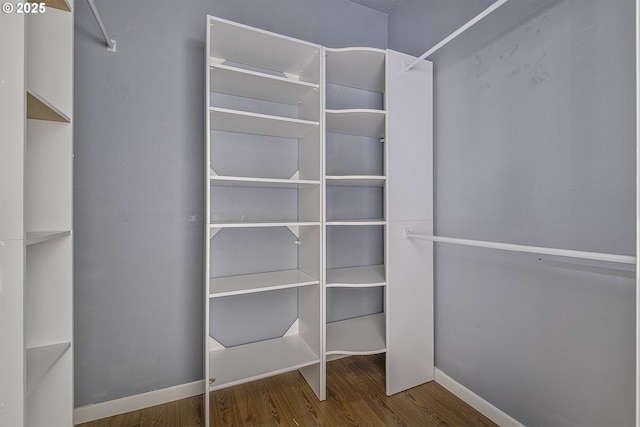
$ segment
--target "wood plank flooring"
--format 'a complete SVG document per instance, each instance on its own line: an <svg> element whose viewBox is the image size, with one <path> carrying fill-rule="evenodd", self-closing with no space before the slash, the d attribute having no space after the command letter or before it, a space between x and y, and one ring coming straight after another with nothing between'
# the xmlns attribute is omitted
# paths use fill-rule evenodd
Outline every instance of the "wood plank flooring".
<svg viewBox="0 0 640 427"><path fill-rule="evenodd" d="M327 363L327 399L323 403L319 401L298 372L292 372L217 391L211 393L211 426L229 427L258 426L289 426L293 427L320 426L336 426L340 427L371 426L496 426L491 421L436 383L431 382L392 396L386 396L384 389L384 354L380 355L349 357ZM190 398L79 425L78 427L155 427L202 426L202 395Z"/></svg>

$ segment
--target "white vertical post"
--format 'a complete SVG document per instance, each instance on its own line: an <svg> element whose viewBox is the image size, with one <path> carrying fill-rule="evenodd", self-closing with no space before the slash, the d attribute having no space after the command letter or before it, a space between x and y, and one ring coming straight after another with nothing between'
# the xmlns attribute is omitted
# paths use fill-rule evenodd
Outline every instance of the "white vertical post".
<svg viewBox="0 0 640 427"><path fill-rule="evenodd" d="M640 259L640 1L636 0L635 4L636 6L636 49L635 53L636 57L636 158L636 259ZM636 263L636 350L635 354L636 360L636 375L635 412L636 426L640 427L640 272L639 263Z"/></svg>

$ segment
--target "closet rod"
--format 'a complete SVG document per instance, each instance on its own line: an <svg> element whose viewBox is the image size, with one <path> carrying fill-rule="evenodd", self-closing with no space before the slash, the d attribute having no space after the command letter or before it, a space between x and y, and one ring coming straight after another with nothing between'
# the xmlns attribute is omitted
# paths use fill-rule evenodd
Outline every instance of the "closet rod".
<svg viewBox="0 0 640 427"><path fill-rule="evenodd" d="M102 20L95 4L93 0L87 0L88 3L99 26L107 45L107 50L114 52L116 51L116 41L110 38L108 34L104 24Z"/></svg>
<svg viewBox="0 0 640 427"><path fill-rule="evenodd" d="M405 228L404 233L405 238L425 240L469 246L497 249L510 251L549 255L554 255L567 257L578 258L636 265L636 257L632 256L571 250L530 246L514 244L474 240L427 235L414 233Z"/></svg>
<svg viewBox="0 0 640 427"><path fill-rule="evenodd" d="M449 42L454 39L498 8L510 0L497 0L479 14L452 33L440 42L427 51L411 63L405 67L404 72L409 71L416 65L434 53Z"/></svg>

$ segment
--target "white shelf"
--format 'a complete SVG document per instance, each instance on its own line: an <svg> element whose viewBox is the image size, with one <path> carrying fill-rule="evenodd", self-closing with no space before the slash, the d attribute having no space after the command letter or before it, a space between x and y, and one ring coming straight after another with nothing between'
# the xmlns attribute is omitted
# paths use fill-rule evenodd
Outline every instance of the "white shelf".
<svg viewBox="0 0 640 427"><path fill-rule="evenodd" d="M210 224L210 228L249 228L272 227L288 227L311 226L320 226L320 221L312 222L306 222L290 221L249 221L248 222L226 221L217 222L213 221Z"/></svg>
<svg viewBox="0 0 640 427"><path fill-rule="evenodd" d="M44 242L55 239L61 237L67 236L71 234L71 230L64 230L62 231L47 231L31 232L27 232L25 242L26 245L30 245Z"/></svg>
<svg viewBox="0 0 640 427"><path fill-rule="evenodd" d="M304 82L254 71L247 70L223 64L212 64L210 66L211 91L232 95L294 105L298 105L315 92L319 92L319 84Z"/></svg>
<svg viewBox="0 0 640 427"><path fill-rule="evenodd" d="M292 335L283 337L244 345L217 350L209 352L210 376L216 379L210 386L210 390L214 390L291 371L320 362L319 358L299 335Z"/></svg>
<svg viewBox="0 0 640 427"><path fill-rule="evenodd" d="M210 278L210 298L220 297L281 289L314 285L319 285L319 280L314 278L299 270L284 270L280 271L214 278Z"/></svg>
<svg viewBox="0 0 640 427"><path fill-rule="evenodd" d="M385 336L385 313L375 314L326 324L326 354L331 355L335 354L364 355L381 353L386 351Z"/></svg>
<svg viewBox="0 0 640 427"><path fill-rule="evenodd" d="M210 179L211 184L217 186L231 186L254 187L288 188L297 188L318 186L321 182L318 180L282 179L266 178L240 177L230 176L211 176Z"/></svg>
<svg viewBox="0 0 640 427"><path fill-rule="evenodd" d="M385 265L372 265L370 266L363 266L342 268L326 270L326 287L365 287L386 286Z"/></svg>
<svg viewBox="0 0 640 427"><path fill-rule="evenodd" d="M384 187L386 184L386 176L364 175L347 175L337 176L326 176L326 186L351 186Z"/></svg>
<svg viewBox="0 0 640 427"><path fill-rule="evenodd" d="M386 114L384 110L362 109L328 110L326 110L326 128L328 132L378 138L384 138L385 134L385 118Z"/></svg>
<svg viewBox="0 0 640 427"><path fill-rule="evenodd" d="M299 75L312 62L319 60L320 46L277 34L218 18L210 17L210 35L209 54L213 57L266 69L284 72L294 75Z"/></svg>
<svg viewBox="0 0 640 427"><path fill-rule="evenodd" d="M386 220L382 219L342 219L340 220L328 220L324 223L328 226L334 226L351 225L349 226L358 225L386 225Z"/></svg>
<svg viewBox="0 0 640 427"><path fill-rule="evenodd" d="M264 135L287 138L299 138L309 131L319 126L319 122L268 115L241 111L217 107L210 107L211 121L211 128L216 130Z"/></svg>
<svg viewBox="0 0 640 427"><path fill-rule="evenodd" d="M325 48L326 60L326 82L376 92L384 92L385 86L385 59L386 53L384 50L373 48L345 48L337 49Z"/></svg>
<svg viewBox="0 0 640 427"><path fill-rule="evenodd" d="M27 365L26 374L27 387L26 389L27 397L32 393L60 359L71 346L71 342L64 342L51 345L29 348L26 349L26 361Z"/></svg>

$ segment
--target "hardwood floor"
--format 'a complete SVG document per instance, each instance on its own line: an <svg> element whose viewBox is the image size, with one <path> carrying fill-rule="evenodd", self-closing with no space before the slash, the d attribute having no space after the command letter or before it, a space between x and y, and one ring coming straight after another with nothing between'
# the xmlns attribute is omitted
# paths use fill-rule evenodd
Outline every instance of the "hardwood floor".
<svg viewBox="0 0 640 427"><path fill-rule="evenodd" d="M211 396L211 426L290 426L294 427L319 426L421 426L494 426L496 425L435 382L431 382L392 396L386 396L384 390L384 355L350 357L330 362L327 366L327 399L323 403L319 401L297 371L213 392ZM202 395L80 425L77 427L161 427L202 426Z"/></svg>

